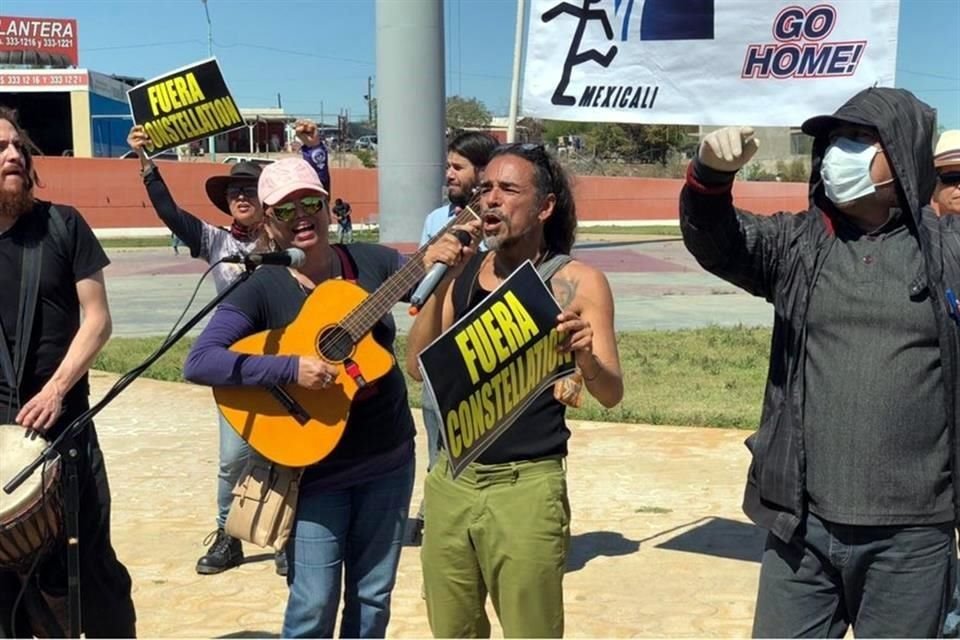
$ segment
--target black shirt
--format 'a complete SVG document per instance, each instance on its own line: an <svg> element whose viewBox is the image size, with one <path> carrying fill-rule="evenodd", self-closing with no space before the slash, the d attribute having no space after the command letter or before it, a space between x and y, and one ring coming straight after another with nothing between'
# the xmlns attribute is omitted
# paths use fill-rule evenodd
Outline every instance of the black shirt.
<svg viewBox="0 0 960 640"><path fill-rule="evenodd" d="M20 405L24 404L48 382L64 357L80 325L80 307L76 290L76 283L95 274L109 264L109 260L90 228L76 209L63 205L56 205L64 224L66 238L57 238L48 228L55 223L49 221L51 203L39 201L30 212L21 216L14 226L0 235L0 318L11 354L15 352L22 267L23 246L42 237L42 263L37 305L19 393ZM85 408L89 391L88 380L85 374L68 393L64 400L64 414L69 415ZM17 399L5 377L0 372L0 421L12 423L17 411Z"/></svg>
<svg viewBox="0 0 960 640"><path fill-rule="evenodd" d="M836 228L836 235L811 294L807 319L803 431L806 456L806 485L810 511L825 520L842 524L875 526L943 523L953 519L950 449L938 328L928 292L913 293L913 283L921 277L923 262L917 238L898 217L874 233L866 233L840 219Z"/></svg>
<svg viewBox="0 0 960 640"><path fill-rule="evenodd" d="M498 437L476 460L481 464L498 464L538 459L553 456L564 456L568 453L567 442L571 434L565 422L566 405L555 399L552 385L546 388L532 401L511 426ZM487 252L482 252L477 254L468 262L460 276L455 280L452 298L454 309L455 321L459 320L491 293L479 286L478 275Z"/></svg>

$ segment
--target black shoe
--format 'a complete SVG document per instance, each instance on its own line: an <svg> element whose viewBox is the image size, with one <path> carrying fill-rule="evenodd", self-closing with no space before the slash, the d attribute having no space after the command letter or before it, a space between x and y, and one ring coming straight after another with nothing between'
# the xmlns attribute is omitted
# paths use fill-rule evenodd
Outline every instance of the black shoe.
<svg viewBox="0 0 960 640"><path fill-rule="evenodd" d="M281 550L276 552L274 560L275 560L275 566L277 575L282 576L287 576L288 568L287 556L284 550Z"/></svg>
<svg viewBox="0 0 960 640"><path fill-rule="evenodd" d="M418 514L417 518L407 519L406 544L409 546L422 546L424 522L423 516Z"/></svg>
<svg viewBox="0 0 960 640"><path fill-rule="evenodd" d="M213 532L204 540L204 544L209 544L212 537L213 541L206 554L197 561L196 572L203 575L216 574L239 565L243 559L243 554L241 541L226 534L222 528Z"/></svg>

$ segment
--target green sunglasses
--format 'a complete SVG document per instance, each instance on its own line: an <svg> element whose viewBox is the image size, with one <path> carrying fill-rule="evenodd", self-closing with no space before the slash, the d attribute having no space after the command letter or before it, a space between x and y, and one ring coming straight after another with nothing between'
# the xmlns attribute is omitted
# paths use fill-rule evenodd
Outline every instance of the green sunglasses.
<svg viewBox="0 0 960 640"><path fill-rule="evenodd" d="M272 214L278 221L286 223L292 221L296 216L298 206L302 208L307 217L315 215L324 209L324 199L319 197L305 197L298 201L282 204L274 205L271 209Z"/></svg>

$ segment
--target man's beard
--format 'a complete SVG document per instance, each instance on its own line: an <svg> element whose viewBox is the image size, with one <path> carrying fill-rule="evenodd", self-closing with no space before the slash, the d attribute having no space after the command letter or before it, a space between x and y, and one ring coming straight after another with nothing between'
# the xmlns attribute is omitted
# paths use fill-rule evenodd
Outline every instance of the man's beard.
<svg viewBox="0 0 960 640"><path fill-rule="evenodd" d="M448 199L453 205L462 207L469 203L471 192L472 194L472 189L465 189L461 187L448 187ZM458 191L455 193L454 188Z"/></svg>
<svg viewBox="0 0 960 640"><path fill-rule="evenodd" d="M0 217L5 218L16 218L32 209L34 202L32 190L22 189L11 191L4 189L0 189Z"/></svg>
<svg viewBox="0 0 960 640"><path fill-rule="evenodd" d="M494 214L499 218L500 224L498 231L494 234L489 235L485 233L483 235L483 241L488 251L498 251L510 246L512 238L510 236L512 230L509 221L505 216Z"/></svg>

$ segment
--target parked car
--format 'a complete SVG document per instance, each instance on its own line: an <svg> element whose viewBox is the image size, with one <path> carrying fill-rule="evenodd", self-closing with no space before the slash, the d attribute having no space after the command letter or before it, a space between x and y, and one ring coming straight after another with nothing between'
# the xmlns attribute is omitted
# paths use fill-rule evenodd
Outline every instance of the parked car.
<svg viewBox="0 0 960 640"><path fill-rule="evenodd" d="M377 151L377 135L365 135L357 139L354 145L354 150L364 150Z"/></svg>
<svg viewBox="0 0 960 640"><path fill-rule="evenodd" d="M336 136L331 136L326 139L326 143L329 150L339 152L352 150L354 143L352 139L346 138L342 140Z"/></svg>
<svg viewBox="0 0 960 640"><path fill-rule="evenodd" d="M170 149L162 152L152 157L153 161L154 160L178 161L179 158L175 150ZM130 150L119 157L125 159L134 159L138 157L137 152Z"/></svg>
<svg viewBox="0 0 960 640"><path fill-rule="evenodd" d="M221 162L228 164L236 164L240 162L248 162L258 166L263 167L276 161L274 159L244 156L239 156L231 155L224 158Z"/></svg>

